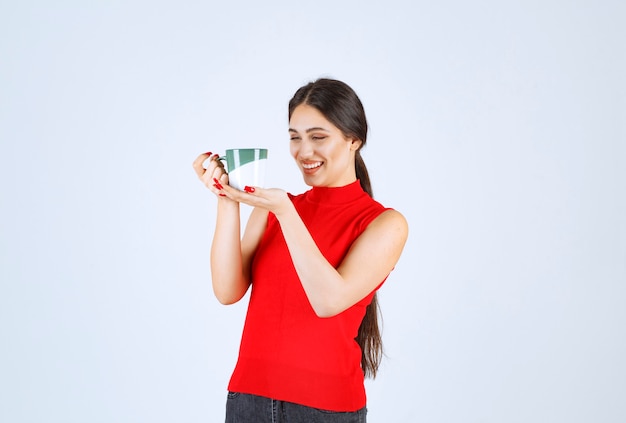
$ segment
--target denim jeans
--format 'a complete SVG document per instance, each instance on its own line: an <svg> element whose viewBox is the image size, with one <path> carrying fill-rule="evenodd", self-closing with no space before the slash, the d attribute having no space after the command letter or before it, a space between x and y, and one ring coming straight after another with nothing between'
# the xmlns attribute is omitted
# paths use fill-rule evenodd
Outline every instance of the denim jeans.
<svg viewBox="0 0 626 423"><path fill-rule="evenodd" d="M366 407L354 412L338 412L322 410L292 403L248 394L229 392L226 407L226 423L365 423L367 411Z"/></svg>

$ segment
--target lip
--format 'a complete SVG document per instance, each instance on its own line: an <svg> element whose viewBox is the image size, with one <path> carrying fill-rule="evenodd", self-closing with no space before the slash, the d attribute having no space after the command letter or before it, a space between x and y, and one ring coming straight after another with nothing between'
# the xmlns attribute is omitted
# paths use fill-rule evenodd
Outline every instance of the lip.
<svg viewBox="0 0 626 423"><path fill-rule="evenodd" d="M323 166L324 162L322 161L307 161L305 162L301 162L302 171L306 174L311 174L315 173Z"/></svg>

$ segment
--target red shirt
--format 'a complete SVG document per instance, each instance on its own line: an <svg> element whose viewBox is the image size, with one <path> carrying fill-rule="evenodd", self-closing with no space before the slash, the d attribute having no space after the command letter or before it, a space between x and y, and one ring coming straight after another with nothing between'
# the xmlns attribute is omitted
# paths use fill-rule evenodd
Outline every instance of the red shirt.
<svg viewBox="0 0 626 423"><path fill-rule="evenodd" d="M345 311L330 318L320 318L314 312L296 273L279 224L274 215L270 213L266 230L255 255L252 267L252 289L237 363L228 387L229 391L247 393L332 411L356 411L366 405L363 371L360 366L361 350L355 339L367 305L371 302L374 291ZM334 268L339 265L353 242L385 208L362 190L357 182L338 188L314 188L298 196L290 196L298 212L321 252Z"/></svg>

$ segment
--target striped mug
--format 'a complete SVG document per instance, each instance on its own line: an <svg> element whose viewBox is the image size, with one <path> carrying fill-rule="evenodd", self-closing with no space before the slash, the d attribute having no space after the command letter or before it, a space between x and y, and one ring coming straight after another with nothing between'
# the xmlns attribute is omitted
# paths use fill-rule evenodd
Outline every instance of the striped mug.
<svg viewBox="0 0 626 423"><path fill-rule="evenodd" d="M225 160L226 162L229 180L229 185L239 190L243 190L245 186L258 187L263 187L264 183L266 168L268 150L260 148L240 148L236 149L227 149L225 156L219 157L219 160Z"/></svg>

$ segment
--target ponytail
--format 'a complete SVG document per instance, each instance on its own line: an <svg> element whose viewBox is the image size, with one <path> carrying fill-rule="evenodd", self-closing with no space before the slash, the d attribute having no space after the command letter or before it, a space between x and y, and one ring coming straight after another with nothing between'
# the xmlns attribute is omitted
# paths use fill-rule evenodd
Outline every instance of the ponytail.
<svg viewBox="0 0 626 423"><path fill-rule="evenodd" d="M370 181L369 174L363 159L360 153L360 149L356 151L355 158L355 164L356 176L359 181L362 188L370 197L373 197L373 192Z"/></svg>
<svg viewBox="0 0 626 423"><path fill-rule="evenodd" d="M366 312L359 328L356 340L362 350L361 367L364 373L365 377L375 378L382 359L383 349L382 338L378 320L379 314L379 308L377 294L375 292L371 302L366 308ZM373 192L367 169L359 150L357 150L355 156L355 165L356 175L363 190L373 198Z"/></svg>
<svg viewBox="0 0 626 423"><path fill-rule="evenodd" d="M382 338L378 321L379 309L377 295L375 292L371 302L366 308L366 312L359 328L357 337L355 338L360 347L362 352L361 361L361 366L365 377L375 378L382 359L383 349Z"/></svg>

